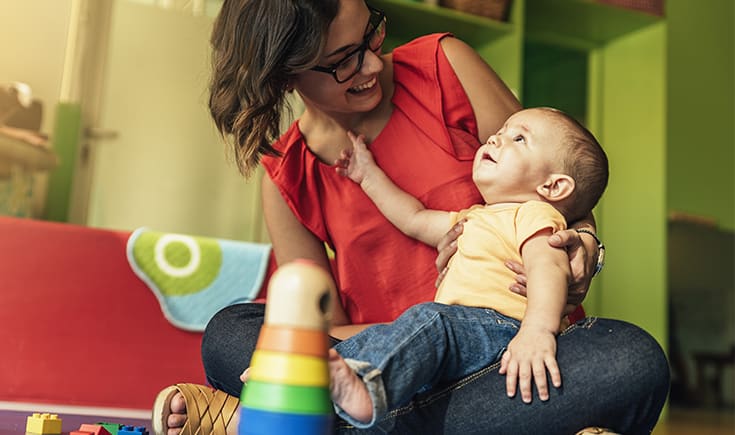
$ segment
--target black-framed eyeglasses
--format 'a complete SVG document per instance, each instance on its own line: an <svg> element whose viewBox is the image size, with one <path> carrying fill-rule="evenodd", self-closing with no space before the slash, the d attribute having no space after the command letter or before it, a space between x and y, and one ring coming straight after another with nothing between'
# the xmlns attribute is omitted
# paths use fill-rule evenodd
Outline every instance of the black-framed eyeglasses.
<svg viewBox="0 0 735 435"><path fill-rule="evenodd" d="M359 72L363 64L365 54L368 48L373 52L377 52L382 47L386 34L386 17L384 12L370 6L368 6L371 15L365 32L365 36L362 43L339 61L326 67L318 66L313 66L310 70L331 74L338 83L343 83L349 80Z"/></svg>

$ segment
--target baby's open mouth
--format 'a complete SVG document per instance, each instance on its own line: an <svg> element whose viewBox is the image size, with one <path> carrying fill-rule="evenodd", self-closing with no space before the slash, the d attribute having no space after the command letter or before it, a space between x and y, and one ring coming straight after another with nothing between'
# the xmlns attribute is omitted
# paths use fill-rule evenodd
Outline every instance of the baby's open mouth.
<svg viewBox="0 0 735 435"><path fill-rule="evenodd" d="M497 163L489 153L485 152L482 157L483 160L489 160L493 162L493 163Z"/></svg>

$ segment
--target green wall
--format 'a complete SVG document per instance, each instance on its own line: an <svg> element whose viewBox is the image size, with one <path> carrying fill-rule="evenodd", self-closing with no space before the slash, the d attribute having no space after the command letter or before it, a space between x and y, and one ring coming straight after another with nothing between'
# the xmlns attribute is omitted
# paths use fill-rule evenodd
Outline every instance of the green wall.
<svg viewBox="0 0 735 435"><path fill-rule="evenodd" d="M589 103L595 108L593 126L605 147L610 161L611 178L601 206L596 210L601 234L606 242L607 252L607 268L598 278L601 288L597 295L599 315L631 321L649 332L665 347L667 342L666 225L666 62L666 26L663 21L612 41L600 49L593 69L598 69L595 100Z"/></svg>
<svg viewBox="0 0 735 435"><path fill-rule="evenodd" d="M731 0L668 0L666 4L668 29L668 112L667 116L668 142L668 209L699 215L714 219L721 228L735 230L735 72L734 64L735 48L734 24L735 20L735 2Z"/></svg>

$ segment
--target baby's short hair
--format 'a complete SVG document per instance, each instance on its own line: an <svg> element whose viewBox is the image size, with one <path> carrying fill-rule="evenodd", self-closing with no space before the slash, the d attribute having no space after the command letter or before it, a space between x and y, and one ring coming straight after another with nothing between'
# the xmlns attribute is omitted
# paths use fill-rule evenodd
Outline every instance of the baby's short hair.
<svg viewBox="0 0 735 435"><path fill-rule="evenodd" d="M575 189L571 196L557 206L569 222L573 222L587 216L599 201L607 185L609 176L609 163L605 152L593 134L583 125L573 117L557 109L549 108L540 108L543 110L558 116L567 127L564 135L566 152L562 159L563 171L575 180Z"/></svg>

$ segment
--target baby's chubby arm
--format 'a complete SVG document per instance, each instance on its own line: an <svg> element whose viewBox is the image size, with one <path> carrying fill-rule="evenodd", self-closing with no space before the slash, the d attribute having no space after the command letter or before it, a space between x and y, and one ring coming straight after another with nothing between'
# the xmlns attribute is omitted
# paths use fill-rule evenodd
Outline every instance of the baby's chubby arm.
<svg viewBox="0 0 735 435"><path fill-rule="evenodd" d="M362 189L388 220L407 236L414 238L431 246L436 246L449 227L449 213L445 211L429 210L417 199L398 187L393 182L375 162L371 153L367 148L362 135L356 136L351 132L347 132L353 144L353 149L342 151L340 158L335 161L335 168L338 174L346 177L359 184Z"/></svg>
<svg viewBox="0 0 735 435"><path fill-rule="evenodd" d="M501 360L500 374L506 374L507 395L511 397L515 395L517 386L520 390L522 399L526 404L532 401L531 381L535 383L541 400L548 400L549 392L546 377L547 370L553 385L557 388L561 386L561 376L556 359L556 337L566 300L567 288L571 279L571 271L565 250L552 247L548 244L548 239L551 235L551 228L536 234L524 242L521 253L528 280L527 287L528 304L519 332L511 341Z"/></svg>

